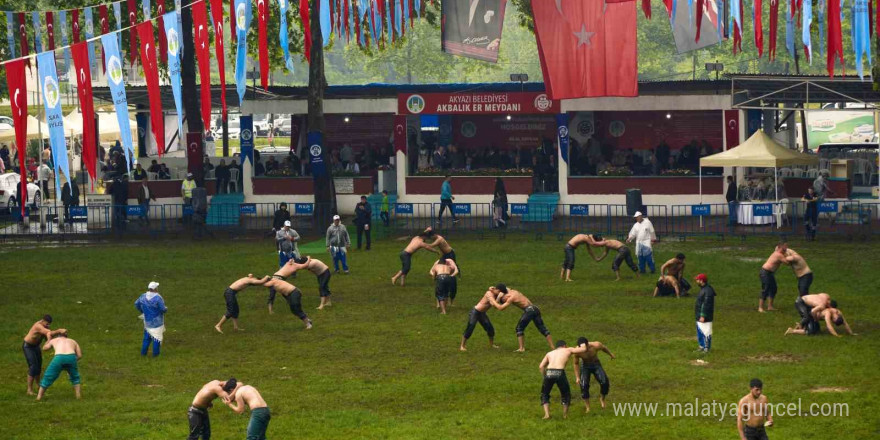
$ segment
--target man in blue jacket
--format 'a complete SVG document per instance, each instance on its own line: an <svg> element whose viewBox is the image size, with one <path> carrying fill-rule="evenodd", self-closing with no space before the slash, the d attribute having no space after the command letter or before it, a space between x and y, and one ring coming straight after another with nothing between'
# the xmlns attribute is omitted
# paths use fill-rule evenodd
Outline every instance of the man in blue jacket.
<svg viewBox="0 0 880 440"><path fill-rule="evenodd" d="M442 215L448 207L453 223L457 223L459 221L456 217L453 209L452 202L455 198L452 194L451 181L451 175L446 175L441 188L441 204L438 216L438 224L442 223Z"/></svg>
<svg viewBox="0 0 880 440"><path fill-rule="evenodd" d="M168 311L163 299L158 292L159 283L153 281L148 284L148 291L143 294L135 301L135 308L143 314L139 317L144 321L144 335L141 352L142 356L146 356L151 342L153 346L153 357L160 356L160 347L163 337L165 329L164 322L164 314Z"/></svg>
<svg viewBox="0 0 880 440"><path fill-rule="evenodd" d="M698 342L700 347L697 351L708 353L711 347L712 327L714 316L714 305L716 293L708 283L707 275L701 273L695 277L695 281L701 288L695 302L695 317L696 321Z"/></svg>

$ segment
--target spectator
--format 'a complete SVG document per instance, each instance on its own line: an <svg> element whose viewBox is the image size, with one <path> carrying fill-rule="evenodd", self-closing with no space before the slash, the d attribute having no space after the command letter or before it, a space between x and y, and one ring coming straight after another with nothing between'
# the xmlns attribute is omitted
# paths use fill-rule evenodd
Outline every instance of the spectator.
<svg viewBox="0 0 880 440"><path fill-rule="evenodd" d="M389 218L390 206L388 194L388 190L383 190L382 193L383 196L380 211L380 217L382 220L385 227L389 226L390 219Z"/></svg>
<svg viewBox="0 0 880 440"><path fill-rule="evenodd" d="M53 178L54 174L52 170L45 161L39 168L37 173L39 178L40 186L44 198L48 197L50 193L49 188L49 183Z"/></svg>
<svg viewBox="0 0 880 440"><path fill-rule="evenodd" d="M826 171L822 171L813 182L812 186L820 203L824 200L827 195L833 194L827 182L828 172Z"/></svg>
<svg viewBox="0 0 880 440"><path fill-rule="evenodd" d="M370 205L367 201L367 197L363 195L360 197L360 201L355 208L355 218L354 222L357 228L357 249L360 250L362 243L362 235L366 234L366 250L369 251L371 247L371 235L370 226L372 214L372 210Z"/></svg>
<svg viewBox="0 0 880 440"><path fill-rule="evenodd" d="M441 169L445 169L444 151L443 147L438 145L435 150L432 157L432 163L434 168Z"/></svg>
<svg viewBox="0 0 880 440"><path fill-rule="evenodd" d="M254 168L254 175L258 177L266 175L265 174L265 168L262 162L258 161L255 161ZM218 169L219 171L219 165L218 167L215 171L215 176ZM222 164L223 160L221 160Z"/></svg>
<svg viewBox="0 0 880 440"><path fill-rule="evenodd" d="M159 176L159 179L166 180L170 180L171 176L170 171L165 163L161 164L158 172Z"/></svg>
<svg viewBox="0 0 880 440"><path fill-rule="evenodd" d="M0 149L0 158L4 163L4 168L8 168L11 166L10 157L10 152L8 146L4 143Z"/></svg>
<svg viewBox="0 0 880 440"><path fill-rule="evenodd" d="M229 167L225 163L225 159L221 159L219 165L215 168L216 190L216 194L224 194L228 192L228 187L230 179L230 174Z"/></svg>
<svg viewBox="0 0 880 440"><path fill-rule="evenodd" d="M78 136L74 138L73 151L77 156L81 156L82 154L82 145L80 141L80 137Z"/></svg>
<svg viewBox="0 0 880 440"><path fill-rule="evenodd" d="M801 200L805 203L805 211L804 218L807 240L814 241L816 236L818 220L818 201L819 199L813 187L808 187L807 191Z"/></svg>
<svg viewBox="0 0 880 440"><path fill-rule="evenodd" d="M98 147L98 158L99 162L104 163L107 155L107 151L104 147L104 146L99 144Z"/></svg>
<svg viewBox="0 0 880 440"><path fill-rule="evenodd" d="M153 173L159 173L162 167L158 164L157 160L153 159L150 166L148 169L148 172Z"/></svg>
<svg viewBox="0 0 880 440"><path fill-rule="evenodd" d="M422 148L419 152L418 158L417 165L418 170L422 170L427 169L430 165L430 157L428 153L428 148Z"/></svg>
<svg viewBox="0 0 880 440"><path fill-rule="evenodd" d="M345 226L341 224L341 220L339 215L333 215L333 225L328 227L326 234L326 245L328 252L332 255L335 272L339 273L340 262L345 274L349 273L346 257L346 252L351 246L349 235Z"/></svg>
<svg viewBox="0 0 880 440"><path fill-rule="evenodd" d="M137 163L135 169L133 173L134 180L144 180L148 178L147 172L143 169L140 163Z"/></svg>
<svg viewBox="0 0 880 440"><path fill-rule="evenodd" d="M291 221L291 216L286 202L282 202L277 210L274 212L273 227L272 233L276 232L282 229L285 223Z"/></svg>
<svg viewBox="0 0 880 440"><path fill-rule="evenodd" d="M214 166L210 161L208 154L204 155L203 170L205 174L209 171L214 170Z"/></svg>
<svg viewBox="0 0 880 440"><path fill-rule="evenodd" d="M145 224L149 224L149 213L151 200L155 201L156 197L151 192L148 184L149 178L141 180L142 184L138 191L137 201L142 211L140 218Z"/></svg>
<svg viewBox="0 0 880 440"><path fill-rule="evenodd" d="M640 211L637 211L634 216L636 221L628 235L627 242L636 241L636 253L638 258L640 273L644 274L646 264L650 269L652 274L655 273L655 265L652 253L652 245L657 239L653 226L650 220L646 219Z"/></svg>
<svg viewBox="0 0 880 440"><path fill-rule="evenodd" d="M42 162L45 164L49 164L47 165L51 168L55 168L53 166L52 158L52 154L49 146L45 146L42 152Z"/></svg>
<svg viewBox="0 0 880 440"><path fill-rule="evenodd" d="M737 225L738 221L738 189L733 176L726 176L727 183L726 198L728 205L729 214L728 219L728 226L733 227Z"/></svg>
<svg viewBox="0 0 880 440"><path fill-rule="evenodd" d="M443 182L441 189L441 205L438 217L438 224L442 223L442 216L445 210L448 208L454 224L460 220L457 219L453 209L452 202L455 198L452 194L451 181L452 176L447 174Z"/></svg>
<svg viewBox="0 0 880 440"><path fill-rule="evenodd" d="M466 165L466 157L463 151L454 145L450 145L450 152L451 160L452 164L451 165L453 169L464 169Z"/></svg>
<svg viewBox="0 0 880 440"><path fill-rule="evenodd" d="M299 258L299 254L297 242L300 240L300 236L295 230L291 229L291 224L290 220L285 220L281 228L277 231L275 236L277 249L279 253L279 267L283 267L288 261L294 258Z"/></svg>
<svg viewBox="0 0 880 440"><path fill-rule="evenodd" d="M141 351L141 356L146 356L151 342L153 346L153 357L160 356L160 349L165 329L164 322L164 316L167 312L167 308L162 297L158 292L159 283L153 281L148 284L148 291L143 294L136 300L135 305L136 309L143 314L138 317L144 321L144 333Z"/></svg>
<svg viewBox="0 0 880 440"><path fill-rule="evenodd" d="M496 180L493 201L494 210L493 211L493 219L494 221L493 228L501 228L506 227L506 223L509 217L507 213L508 203L506 189L502 179L499 176Z"/></svg>
<svg viewBox="0 0 880 440"><path fill-rule="evenodd" d="M119 140L117 140L114 145L109 151L109 152L111 156L117 153L121 156L124 156L124 152L122 148Z"/></svg>
<svg viewBox="0 0 880 440"><path fill-rule="evenodd" d="M356 174L360 175L360 167L358 163L359 162L353 161L349 162L347 166L345 167L345 171Z"/></svg>
<svg viewBox="0 0 880 440"><path fill-rule="evenodd" d="M80 193L79 188L76 182L75 176L73 176L70 181L66 182L65 183L62 189L62 201L64 209L64 218L67 223L72 226L73 222L73 219L70 213L70 206L79 206L79 201Z"/></svg>
<svg viewBox="0 0 880 440"><path fill-rule="evenodd" d="M266 172L269 172L273 171L277 169L279 165L274 156L270 156L265 165Z"/></svg>
<svg viewBox="0 0 880 440"><path fill-rule="evenodd" d="M127 221L128 189L128 176L123 174L115 176L110 189L112 197L113 209L113 221L117 231L121 233L125 230L125 225Z"/></svg>
<svg viewBox="0 0 880 440"><path fill-rule="evenodd" d="M348 166L354 159L354 155L351 146L348 144L344 144L344 145L339 153L340 164L343 168Z"/></svg>
<svg viewBox="0 0 880 440"><path fill-rule="evenodd" d="M184 212L186 209L186 207L193 207L192 200L192 192L196 187L196 183L194 177L192 173L187 173L186 178L182 183L181 188L181 197L183 198ZM183 216L185 222L189 218L185 213Z"/></svg>
<svg viewBox="0 0 880 440"><path fill-rule="evenodd" d="M711 347L712 333L712 325L714 317L714 306L716 293L708 283L707 275L700 273L695 278L696 282L701 288L695 302L695 314L699 347L698 351L708 353Z"/></svg>

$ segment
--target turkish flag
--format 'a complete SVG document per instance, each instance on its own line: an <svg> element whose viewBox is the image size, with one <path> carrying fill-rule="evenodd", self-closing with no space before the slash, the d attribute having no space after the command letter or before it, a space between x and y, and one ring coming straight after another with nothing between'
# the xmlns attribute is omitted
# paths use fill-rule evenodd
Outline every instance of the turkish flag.
<svg viewBox="0 0 880 440"><path fill-rule="evenodd" d="M673 5L673 0L663 0L664 6L666 7L668 16L670 18L672 17Z"/></svg>
<svg viewBox="0 0 880 440"><path fill-rule="evenodd" d="M261 86L268 91L268 85L269 63L267 36L267 24L269 16L269 7L265 0L257 0L258 26L258 46L261 82Z"/></svg>
<svg viewBox="0 0 880 440"><path fill-rule="evenodd" d="M105 34L109 32L109 25L108 10L107 5L103 4L99 6L99 14L101 25L101 35ZM106 70L105 55L102 49L102 61L101 65L105 74L106 74Z"/></svg>
<svg viewBox="0 0 880 440"><path fill-rule="evenodd" d="M20 38L21 57L25 57L26 62L28 67L30 68L31 64L30 65L29 50L29 46L26 29L25 20L25 13L21 11L18 15L19 32Z"/></svg>
<svg viewBox="0 0 880 440"><path fill-rule="evenodd" d="M20 184L19 194L23 195L27 194L27 170L26 166L27 134L27 119L28 115L27 104L27 87L25 71L25 61L28 58L21 58L7 62L6 66L7 83L15 134L15 145L18 152L21 180ZM20 203L22 217L25 217L25 207L28 203Z"/></svg>
<svg viewBox="0 0 880 440"><path fill-rule="evenodd" d="M754 0L754 34L755 44L758 50L759 58L763 56L763 34L762 11L762 0Z"/></svg>
<svg viewBox="0 0 880 440"><path fill-rule="evenodd" d="M201 95L201 110L204 127L210 127L211 97L210 68L210 47L208 35L209 27L207 20L207 13L205 1L201 1L192 4L192 11L194 24L195 40L195 45L198 61Z"/></svg>
<svg viewBox="0 0 880 440"><path fill-rule="evenodd" d="M635 1L616 2L597 0L562 2L551 0L531 0L535 21L535 30L546 88L551 99L609 96L638 96L637 61L636 6Z"/></svg>
<svg viewBox="0 0 880 440"><path fill-rule="evenodd" d="M340 29L340 33L344 33L346 38L346 42L349 42L350 29L349 28L349 6L347 1L343 0L343 13L344 21Z"/></svg>
<svg viewBox="0 0 880 440"><path fill-rule="evenodd" d="M778 23L779 7L779 0L770 0L771 4L770 12L769 35L769 40L768 57L771 62L776 57L776 47Z"/></svg>
<svg viewBox="0 0 880 440"><path fill-rule="evenodd" d="M133 66L136 60L137 46L137 34L134 28L137 24L136 5L135 0L127 0L127 7L129 20L129 24L132 28L129 32L130 41L129 60Z"/></svg>
<svg viewBox="0 0 880 440"><path fill-rule="evenodd" d="M642 0L641 4L643 13L647 19L651 19L651 9L650 0Z"/></svg>
<svg viewBox="0 0 880 440"><path fill-rule="evenodd" d="M726 140L726 150L732 149L740 144L739 115L739 110L724 110Z"/></svg>
<svg viewBox="0 0 880 440"><path fill-rule="evenodd" d="M827 69L830 76L834 76L835 59L834 58L836 53L838 55L841 65L845 67L842 43L842 37L840 16L841 12L840 7L840 3L835 0L831 0L827 2L827 20L828 24L827 29L827 40L828 44L827 51Z"/></svg>
<svg viewBox="0 0 880 440"><path fill-rule="evenodd" d="M304 50L306 59L310 62L310 51L312 43L310 28L309 15L309 4L308 0L300 0L300 16L302 21L304 37Z"/></svg>
<svg viewBox="0 0 880 440"><path fill-rule="evenodd" d="M395 152L400 151L406 154L407 150L407 138L406 134L407 130L407 120L405 115L397 115L395 117L393 138L394 136L394 144Z"/></svg>
<svg viewBox="0 0 880 440"><path fill-rule="evenodd" d="M696 27L695 42L699 42L701 34L701 27L703 16L704 4L704 0L697 0L696 11Z"/></svg>
<svg viewBox="0 0 880 440"><path fill-rule="evenodd" d="M227 119L226 85L225 74L225 59L223 20L223 7L222 0L211 0L211 13L214 21L215 53L218 65L221 89L220 94L223 120Z"/></svg>
<svg viewBox="0 0 880 440"><path fill-rule="evenodd" d="M157 60L155 43L153 31L153 25L151 21L147 21L137 25L137 33L140 39L141 59L148 91L150 111L150 124L157 146L159 156L163 156L165 147L164 128L164 117L162 108L161 95L159 84Z"/></svg>
<svg viewBox="0 0 880 440"><path fill-rule="evenodd" d="M165 9L164 0L157 0L157 13L159 49L160 58L162 62L167 64L167 40L165 32L164 19Z"/></svg>
<svg viewBox="0 0 880 440"><path fill-rule="evenodd" d="M47 39L47 50L55 50L54 25L54 21L53 12L49 11L51 12L46 12Z"/></svg>
<svg viewBox="0 0 880 440"><path fill-rule="evenodd" d="M83 131L82 157L92 181L96 180L96 160L95 117L93 102L88 49L88 43L82 42L70 46L75 69L78 96L80 103L80 109L83 123L82 127Z"/></svg>

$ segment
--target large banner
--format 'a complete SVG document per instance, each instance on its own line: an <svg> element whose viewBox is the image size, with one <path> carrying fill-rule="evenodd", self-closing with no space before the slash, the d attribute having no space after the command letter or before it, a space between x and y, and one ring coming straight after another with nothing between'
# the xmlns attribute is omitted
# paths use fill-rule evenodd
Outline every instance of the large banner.
<svg viewBox="0 0 880 440"><path fill-rule="evenodd" d="M507 0L447 0L442 2L442 49L448 53L493 62L497 62L502 33L505 6Z"/></svg>
<svg viewBox="0 0 880 440"><path fill-rule="evenodd" d="M553 141L557 135L557 123L555 115L530 115L513 117L509 120L504 116L478 115L452 116L452 141L454 145L470 149L498 148L503 151L516 148L527 149L534 149L545 141Z"/></svg>
<svg viewBox="0 0 880 440"><path fill-rule="evenodd" d="M475 92L471 93L451 93L398 94L398 114L543 114L554 114L559 112L559 102L551 99L544 93L516 92Z"/></svg>
<svg viewBox="0 0 880 440"><path fill-rule="evenodd" d="M807 113L807 126L808 147L813 150L826 143L863 143L871 141L876 131L874 124L874 119L872 111L812 111Z"/></svg>

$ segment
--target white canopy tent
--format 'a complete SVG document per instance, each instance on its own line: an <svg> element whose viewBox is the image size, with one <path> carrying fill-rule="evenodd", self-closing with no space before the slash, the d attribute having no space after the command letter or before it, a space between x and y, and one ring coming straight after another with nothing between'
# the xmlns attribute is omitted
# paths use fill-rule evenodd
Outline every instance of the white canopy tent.
<svg viewBox="0 0 880 440"><path fill-rule="evenodd" d="M99 138L99 142L112 142L120 139L121 130L115 113L95 113L98 117ZM65 117L65 126L70 125L74 134L78 135L82 135L83 118L79 110L75 109ZM132 138L136 140L136 121L130 120Z"/></svg>

